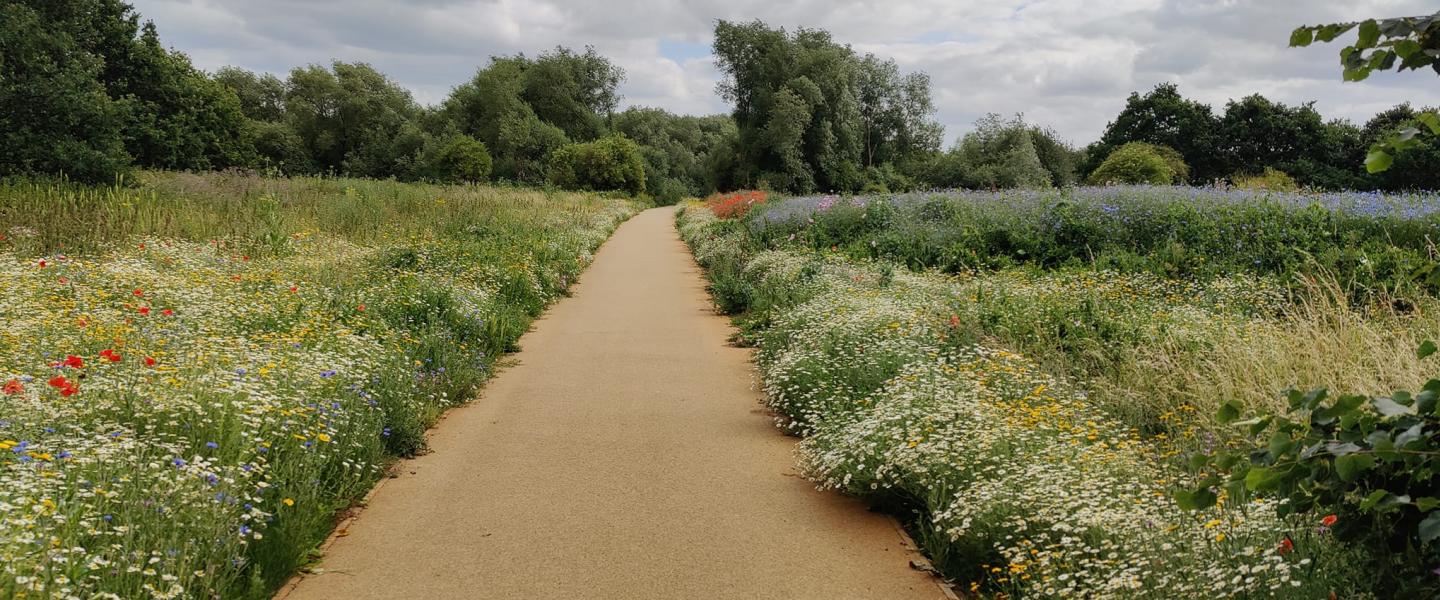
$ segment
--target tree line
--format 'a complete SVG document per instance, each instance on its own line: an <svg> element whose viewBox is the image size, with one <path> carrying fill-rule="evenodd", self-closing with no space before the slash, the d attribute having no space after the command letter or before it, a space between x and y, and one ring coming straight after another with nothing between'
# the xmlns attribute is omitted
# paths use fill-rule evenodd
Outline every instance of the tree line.
<svg viewBox="0 0 1440 600"><path fill-rule="evenodd" d="M1440 188L1440 149L1427 143L1396 158L1403 167L1372 175L1360 167L1369 144L1413 123L1417 112L1402 104L1360 126L1323 119L1310 104L1289 106L1256 95L1229 102L1222 112L1183 97L1172 83L1132 96L1098 142L1076 149L1047 127L991 114L946 150L927 74L902 72L894 61L856 52L821 29L775 29L760 21L716 23L714 53L723 78L716 91L734 107L730 115L686 116L641 106L618 110L624 71L592 48L495 57L435 106L420 105L405 88L366 63L297 66L283 78L228 66L210 74L195 68L185 54L164 47L155 28L121 0L0 0L0 172L0 176L62 175L86 183L114 183L136 168L186 170L245 168L284 174L326 174L454 182L499 181L651 195L666 202L720 190L760 188L789 192L882 192L943 187L1063 186L1104 179L1207 183L1281 170L1303 186L1338 189Z"/></svg>

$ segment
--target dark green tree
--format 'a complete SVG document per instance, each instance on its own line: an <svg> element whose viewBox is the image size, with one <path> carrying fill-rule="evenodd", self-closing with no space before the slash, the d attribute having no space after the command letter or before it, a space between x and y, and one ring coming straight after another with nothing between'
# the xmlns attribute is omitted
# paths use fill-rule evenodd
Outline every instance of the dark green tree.
<svg viewBox="0 0 1440 600"><path fill-rule="evenodd" d="M1411 147L1395 155L1390 169L1371 175L1372 184L1381 189L1396 191L1403 190L1440 190L1440 138L1432 136L1422 136ZM1363 149L1384 143L1406 129L1424 127L1417 117L1424 114L1436 112L1434 108L1417 110L1405 103L1378 114L1365 124L1358 136L1358 151L1350 157L1353 162L1363 155Z"/></svg>
<svg viewBox="0 0 1440 600"><path fill-rule="evenodd" d="M414 175L420 153L426 142L426 134L417 123L422 112L406 90L367 64L337 62L330 69L317 65L294 69L288 78L285 105L286 120L303 143L308 154L320 170L359 176L378 177L396 176L404 178Z"/></svg>
<svg viewBox="0 0 1440 600"><path fill-rule="evenodd" d="M618 134L613 134L592 142L574 143L564 146L552 153L550 160L549 176L551 183L561 188L594 191L618 190L637 195L646 192L646 178L643 158L638 144Z"/></svg>
<svg viewBox="0 0 1440 600"><path fill-rule="evenodd" d="M1229 176L1233 168L1227 161L1219 134L1220 120L1214 115L1210 106L1181 96L1176 85L1172 83L1162 83L1146 94L1132 93L1117 118L1108 124L1100 140L1088 149L1086 158L1079 169L1087 174L1095 170L1113 150L1128 142L1142 142L1174 148L1191 168L1190 181L1205 183Z"/></svg>
<svg viewBox="0 0 1440 600"><path fill-rule="evenodd" d="M75 31L56 26L47 12L23 2L0 2L0 149L0 176L16 175L63 174L77 181L108 184L128 171L131 160L123 145L121 115L98 78L104 66L102 59L84 50L75 38Z"/></svg>

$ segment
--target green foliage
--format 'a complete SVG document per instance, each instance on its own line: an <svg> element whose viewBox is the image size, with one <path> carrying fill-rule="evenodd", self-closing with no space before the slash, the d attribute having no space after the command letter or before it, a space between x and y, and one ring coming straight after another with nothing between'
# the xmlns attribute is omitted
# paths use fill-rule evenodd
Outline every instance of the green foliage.
<svg viewBox="0 0 1440 600"><path fill-rule="evenodd" d="M427 159L429 175L439 181L454 183L458 182L477 183L486 181L492 169L492 159L487 149L483 143L468 136L455 135L442 145L435 149Z"/></svg>
<svg viewBox="0 0 1440 600"><path fill-rule="evenodd" d="M851 48L836 43L826 31L800 28L793 32L771 28L759 20L742 24L722 20L716 25L714 49L723 78L718 90L734 107L733 115L738 131L738 163L735 174L738 186L754 188L763 183L777 190L803 192L818 190L856 191L866 183L862 169L888 162L903 166L921 160L939 146L939 126L933 122L928 77L920 73L901 77L894 63L871 56L859 57Z"/></svg>
<svg viewBox="0 0 1440 600"><path fill-rule="evenodd" d="M1026 123L1020 114L1008 121L993 113L976 121L976 129L963 137L954 151L959 157L960 168L969 187L988 188L1010 188L1014 187L1041 188L1051 186L1055 175L1041 160L1036 145L1037 131ZM1058 144L1047 135L1047 150ZM1056 165L1057 172L1064 167Z"/></svg>
<svg viewBox="0 0 1440 600"><path fill-rule="evenodd" d="M1345 81L1363 81L1375 70L1418 70L1428 67L1440 75L1440 11L1430 16L1407 17L1298 27L1290 36L1291 47L1305 47L1316 41L1328 43L1351 30L1358 29L1356 43L1343 47L1339 55ZM1365 160L1366 170L1372 174L1386 171L1394 164L1394 155L1420 146L1422 136L1440 136L1440 113L1433 111L1416 116L1417 125L1408 126L1372 144Z"/></svg>
<svg viewBox="0 0 1440 600"><path fill-rule="evenodd" d="M423 134L412 124L421 112L409 92L367 64L337 62L328 69L318 65L294 69L288 79L285 101L285 114L287 122L301 140L319 170L368 177L382 177L407 173L424 143Z"/></svg>
<svg viewBox="0 0 1440 600"><path fill-rule="evenodd" d="M121 132L121 113L98 78L105 65L100 58L83 50L71 31L56 27L43 12L20 2L0 2L0 148L0 175L62 174L79 182L110 183L127 172L132 158L126 153Z"/></svg>
<svg viewBox="0 0 1440 600"><path fill-rule="evenodd" d="M1192 456L1191 466L1207 474L1194 489L1182 491L1178 498L1190 508L1203 509L1216 503L1216 490L1225 489L1231 499L1242 500L1255 494L1282 498L1283 511L1328 516L1314 518L1316 525L1331 529L1338 538L1365 546L1378 574L1379 592L1386 597L1433 597L1440 589L1430 572L1440 559L1440 461L1440 379L1432 379L1417 393L1398 391L1388 396L1342 395L1331 400L1326 389L1287 392L1290 414L1264 414L1244 419L1240 405L1232 403L1223 406L1217 419L1241 429L1256 449L1247 455L1227 452ZM1422 358L1436 352L1435 344L1427 342L1416 352Z"/></svg>
<svg viewBox="0 0 1440 600"><path fill-rule="evenodd" d="M1284 172L1267 166L1259 175L1236 175L1233 179L1233 185L1239 189L1268 190L1290 192L1299 191L1299 186L1295 180Z"/></svg>
<svg viewBox="0 0 1440 600"><path fill-rule="evenodd" d="M533 59L523 56L495 57L468 82L457 87L441 106L440 118L455 129L484 143L494 155L495 176L532 184L546 181L550 154L571 141L592 141L605 134L605 121L613 111L619 99L617 88L624 75L622 70L590 48L581 54L564 48L558 48Z"/></svg>
<svg viewBox="0 0 1440 600"><path fill-rule="evenodd" d="M1183 179L1205 183L1226 177L1231 171L1227 158L1221 150L1222 145L1219 130L1220 122L1208 105L1183 98L1174 83L1162 83L1142 96L1137 92L1130 95L1123 110L1107 127L1100 140L1091 146L1086 161L1080 168L1086 173L1093 172L1116 149L1129 142L1143 142L1175 149L1194 172Z"/></svg>
<svg viewBox="0 0 1440 600"><path fill-rule="evenodd" d="M593 191L612 190L624 191L636 196L646 191L646 177L643 159L638 144L620 135L611 135L592 142L571 144L560 148L551 155L549 171L550 182L561 188Z"/></svg>
<svg viewBox="0 0 1440 600"><path fill-rule="evenodd" d="M1168 185L1176 182L1181 178L1176 169L1184 167L1184 163L1179 161L1178 153L1166 152L1155 145L1143 142L1128 142L1110 153L1097 169L1089 175L1088 182L1094 185L1121 184L1137 184Z"/></svg>
<svg viewBox="0 0 1440 600"><path fill-rule="evenodd" d="M1373 187L1389 190L1421 190L1440 189L1440 138L1433 136L1412 136L1404 152L1392 154L1392 167L1371 176ZM1434 108L1416 109L1407 104L1402 104L1378 114L1366 123L1360 134L1360 142L1367 148L1401 135L1407 130L1425 127L1425 115L1437 113ZM1360 158L1352 158L1357 163Z"/></svg>
<svg viewBox="0 0 1440 600"><path fill-rule="evenodd" d="M653 181L673 182L684 190L679 194L699 197L707 195L726 182L718 180L725 160L733 160L734 145L739 136L734 121L727 116L713 116L701 117L674 115L661 109L649 108L630 108L615 115L611 123L613 130L639 143L645 159L647 178Z"/></svg>

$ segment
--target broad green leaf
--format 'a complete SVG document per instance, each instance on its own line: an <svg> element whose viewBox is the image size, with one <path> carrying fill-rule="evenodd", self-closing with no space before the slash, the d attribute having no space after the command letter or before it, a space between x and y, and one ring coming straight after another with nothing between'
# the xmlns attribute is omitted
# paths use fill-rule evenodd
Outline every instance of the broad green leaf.
<svg viewBox="0 0 1440 600"><path fill-rule="evenodd" d="M1416 115L1416 120L1425 125L1430 129L1433 134L1440 135L1440 114L1433 112L1424 112ZM1434 343L1426 341L1430 345L1432 354L1436 347Z"/></svg>
<svg viewBox="0 0 1440 600"><path fill-rule="evenodd" d="M1217 421L1222 424L1229 424L1239 419L1243 405L1239 402L1235 400L1230 400L1221 406L1217 414Z"/></svg>
<svg viewBox="0 0 1440 600"><path fill-rule="evenodd" d="M1214 506L1218 498L1216 494L1207 488L1201 488L1196 490L1177 490L1173 495L1174 500L1182 509L1191 510L1202 510Z"/></svg>
<svg viewBox="0 0 1440 600"><path fill-rule="evenodd" d="M1395 441L1395 446L1403 449L1408 444L1423 438L1423 423L1418 423L1396 436Z"/></svg>
<svg viewBox="0 0 1440 600"><path fill-rule="evenodd" d="M1388 417L1403 415L1415 414L1415 408L1401 404L1387 397L1374 397L1371 402L1372 406L1382 415Z"/></svg>
<svg viewBox="0 0 1440 600"><path fill-rule="evenodd" d="M1418 527L1418 533L1422 543L1428 543L1438 537L1440 537L1440 512L1430 512L1425 519L1421 521Z"/></svg>
<svg viewBox="0 0 1440 600"><path fill-rule="evenodd" d="M1418 509L1423 512L1428 512L1440 506L1440 499L1433 497L1423 497L1415 499L1415 504Z"/></svg>
<svg viewBox="0 0 1440 600"><path fill-rule="evenodd" d="M1407 39L1397 41L1393 47L1396 54L1402 58L1407 59L1413 54L1420 52L1422 49L1419 43L1413 40Z"/></svg>
<svg viewBox="0 0 1440 600"><path fill-rule="evenodd" d="M1268 445L1268 449L1272 457L1277 458L1287 453L1294 448L1295 444L1290 435L1284 432L1275 432L1270 439Z"/></svg>
<svg viewBox="0 0 1440 600"><path fill-rule="evenodd" d="M1369 511L1388 495L1388 491L1382 489L1372 492L1358 507L1363 511Z"/></svg>
<svg viewBox="0 0 1440 600"><path fill-rule="evenodd" d="M1305 47L1310 45L1313 40L1313 31L1308 27L1299 27L1292 32L1290 39L1290 47Z"/></svg>
<svg viewBox="0 0 1440 600"><path fill-rule="evenodd" d="M1349 454L1335 458L1335 465L1336 471L1342 481L1348 482L1352 482L1359 478L1363 473L1374 465L1374 460L1373 456L1362 454Z"/></svg>
<svg viewBox="0 0 1440 600"><path fill-rule="evenodd" d="M1278 488L1285 475L1272 469L1265 467L1251 467L1245 478L1245 487L1253 491L1272 491Z"/></svg>
<svg viewBox="0 0 1440 600"><path fill-rule="evenodd" d="M1380 28L1378 24L1375 20L1371 19L1365 21L1360 24L1356 46L1360 48L1371 48L1375 46L1379 39L1380 35Z"/></svg>
<svg viewBox="0 0 1440 600"><path fill-rule="evenodd" d="M1367 155L1365 161L1365 165L1368 172L1373 174L1383 172L1389 169L1393 162L1393 158L1389 153L1382 149L1378 148L1372 148Z"/></svg>

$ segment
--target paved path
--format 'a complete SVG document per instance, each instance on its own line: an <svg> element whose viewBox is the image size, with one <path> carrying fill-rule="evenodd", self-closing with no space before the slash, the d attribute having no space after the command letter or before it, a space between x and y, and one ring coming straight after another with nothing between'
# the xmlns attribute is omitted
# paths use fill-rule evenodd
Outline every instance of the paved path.
<svg viewBox="0 0 1440 600"><path fill-rule="evenodd" d="M759 409L747 351L727 346L729 322L711 311L700 273L673 229L673 209L654 209L631 219L604 245L571 298L560 300L522 341L517 363L488 383L477 402L451 411L429 438L433 453L401 464L401 477L387 481L354 523L328 549L321 571L281 594L288 600L351 599L878 599L943 598L935 581L907 565L912 557L891 521L840 495L818 492L793 472L793 439L782 436Z"/></svg>

